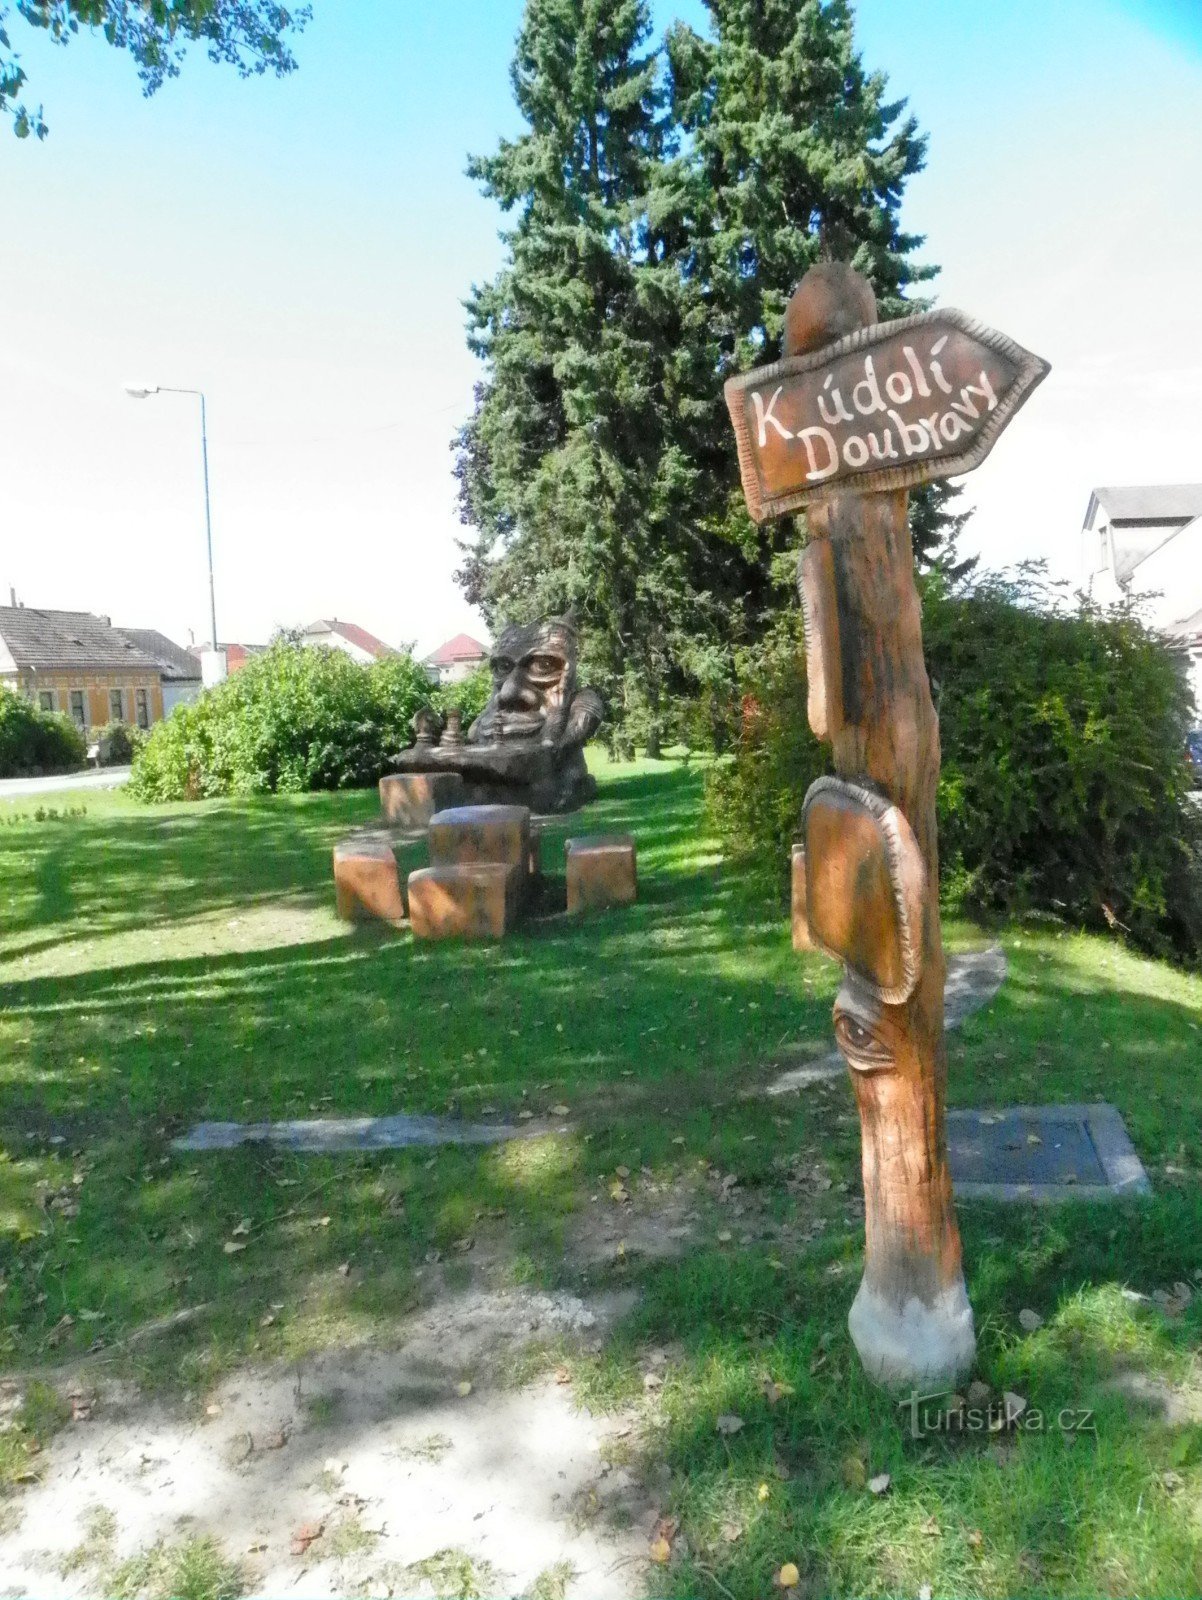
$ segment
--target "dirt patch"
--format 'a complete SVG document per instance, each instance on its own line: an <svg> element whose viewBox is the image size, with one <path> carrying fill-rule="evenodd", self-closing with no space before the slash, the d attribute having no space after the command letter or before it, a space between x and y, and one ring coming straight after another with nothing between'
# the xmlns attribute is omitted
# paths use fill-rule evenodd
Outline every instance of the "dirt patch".
<svg viewBox="0 0 1202 1600"><path fill-rule="evenodd" d="M570 1385L547 1379L514 1391L502 1376L522 1347L551 1338L591 1344L630 1303L619 1296L586 1303L573 1295L473 1289L418 1314L406 1325L401 1348L328 1351L301 1365L243 1371L200 1400L173 1405L146 1401L127 1386L93 1384L87 1416L64 1429L42 1456L41 1479L13 1503L20 1522L0 1535L0 1597L50 1599L95 1596L122 1562L158 1547L209 1537L241 1569L248 1594L316 1597L431 1593L468 1584L481 1594L521 1595L552 1570L566 1597L624 1597L641 1592L648 1533L658 1509L635 1470L609 1466L607 1442L615 1432L629 1433L629 1419L598 1419L575 1405Z"/></svg>

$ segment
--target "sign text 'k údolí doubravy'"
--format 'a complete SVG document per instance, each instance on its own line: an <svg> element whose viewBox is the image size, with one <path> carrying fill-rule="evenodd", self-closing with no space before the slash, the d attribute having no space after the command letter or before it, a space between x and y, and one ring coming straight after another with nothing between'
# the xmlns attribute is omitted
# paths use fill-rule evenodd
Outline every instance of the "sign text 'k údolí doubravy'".
<svg viewBox="0 0 1202 1600"><path fill-rule="evenodd" d="M980 464L1014 413L1049 370L1048 364L1006 336L952 309L943 309L861 329L816 352L788 358L728 380L724 392L736 434L743 487L751 515L756 522L797 509L832 489L875 492L963 474Z"/></svg>

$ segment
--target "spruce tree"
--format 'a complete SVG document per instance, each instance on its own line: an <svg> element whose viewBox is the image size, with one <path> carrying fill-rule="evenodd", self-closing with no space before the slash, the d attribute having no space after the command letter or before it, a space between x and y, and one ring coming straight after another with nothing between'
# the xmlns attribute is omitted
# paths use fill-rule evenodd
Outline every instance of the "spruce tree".
<svg viewBox="0 0 1202 1600"><path fill-rule="evenodd" d="M730 699L738 647L753 641L787 597L787 526L753 527L742 503L731 430L720 395L725 376L778 355L784 304L805 269L824 253L849 257L874 280L884 316L904 310L903 292L932 274L911 259L920 241L901 230L898 213L905 182L922 165L923 139L856 54L847 0L709 0L714 39L676 26L662 54L651 49L645 0L528 0L512 76L527 131L469 169L512 218L503 271L468 300L470 345L487 365L472 417L456 441L461 515L474 530L459 580L492 623L575 606L586 624L588 666L619 717L638 718L652 747L670 695Z"/></svg>
<svg viewBox="0 0 1202 1600"><path fill-rule="evenodd" d="M609 696L620 695L636 649L653 677L658 653L640 582L657 469L654 383L637 298L644 199L662 128L657 66L645 0L528 0L511 77L527 131L468 169L514 220L505 237L509 259L494 281L474 290L468 304L470 346L488 365L472 417L456 441L461 513L477 533L459 578L491 623L576 608L585 624L591 670Z"/></svg>
<svg viewBox="0 0 1202 1600"><path fill-rule="evenodd" d="M883 319L914 308L904 291L935 274L911 258L923 239L900 229L899 209L906 183L923 165L926 142L902 100L887 100L885 74L866 72L856 48L849 0L706 0L715 37L708 41L680 23L668 35L674 113L688 136L699 179L691 190L696 204L694 269L706 278L723 345L741 365L776 358L787 297L808 268L826 255L849 260L871 280Z"/></svg>

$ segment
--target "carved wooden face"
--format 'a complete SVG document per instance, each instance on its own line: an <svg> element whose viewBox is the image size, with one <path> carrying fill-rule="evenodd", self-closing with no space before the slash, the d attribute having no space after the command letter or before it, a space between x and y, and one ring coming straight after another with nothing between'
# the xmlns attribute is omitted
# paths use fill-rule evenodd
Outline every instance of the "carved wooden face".
<svg viewBox="0 0 1202 1600"><path fill-rule="evenodd" d="M577 651L576 631L563 619L507 628L498 639L490 657L494 692L474 731L476 738L556 745L562 736L575 686Z"/></svg>

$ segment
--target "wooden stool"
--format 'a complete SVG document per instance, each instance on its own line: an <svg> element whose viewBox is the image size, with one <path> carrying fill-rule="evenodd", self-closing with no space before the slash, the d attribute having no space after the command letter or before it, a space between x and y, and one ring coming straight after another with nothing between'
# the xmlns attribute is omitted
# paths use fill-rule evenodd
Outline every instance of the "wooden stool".
<svg viewBox="0 0 1202 1600"><path fill-rule="evenodd" d="M379 780L379 791L383 820L390 826L409 829L424 828L437 812L461 804L465 795L464 782L459 773L390 773Z"/></svg>
<svg viewBox="0 0 1202 1600"><path fill-rule="evenodd" d="M635 839L629 834L587 836L566 840L567 911L573 913L629 904L636 900L637 885Z"/></svg>
<svg viewBox="0 0 1202 1600"><path fill-rule="evenodd" d="M807 909L805 847L803 842L794 842L791 851L791 920L792 948L799 952L815 949L810 935Z"/></svg>
<svg viewBox="0 0 1202 1600"><path fill-rule="evenodd" d="M364 837L345 839L334 847L333 858L337 915L346 921L382 920L394 925L405 921L406 911L394 850L386 839Z"/></svg>
<svg viewBox="0 0 1202 1600"><path fill-rule="evenodd" d="M503 805L461 806L441 811L431 818L428 829L428 846L431 865L505 864L519 867L524 874L528 871L530 851L530 813L527 807Z"/></svg>
<svg viewBox="0 0 1202 1600"><path fill-rule="evenodd" d="M441 864L412 872L407 882L412 932L417 939L440 939L452 937L475 939L502 938L516 921L521 905L525 866L502 863Z"/></svg>
<svg viewBox="0 0 1202 1600"><path fill-rule="evenodd" d="M532 821L530 825L529 846L527 861L527 869L528 877L532 886L540 880L542 875L542 845L543 827L541 823Z"/></svg>

